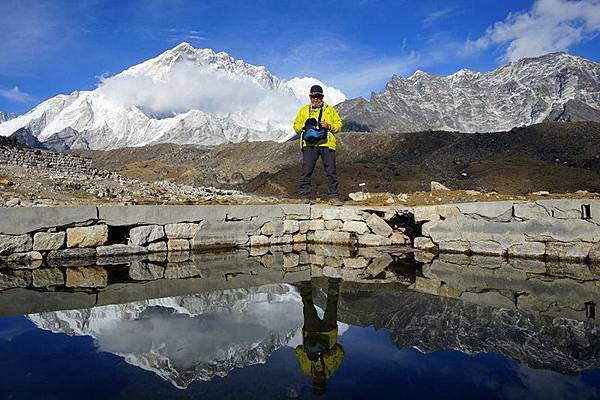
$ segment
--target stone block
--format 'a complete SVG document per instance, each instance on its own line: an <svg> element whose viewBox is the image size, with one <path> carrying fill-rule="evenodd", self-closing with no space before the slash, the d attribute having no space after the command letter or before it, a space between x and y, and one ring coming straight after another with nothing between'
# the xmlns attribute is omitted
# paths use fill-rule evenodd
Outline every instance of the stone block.
<svg viewBox="0 0 600 400"><path fill-rule="evenodd" d="M312 253L325 256L348 257L352 257L352 248L347 245L334 245L320 244L310 243L306 245L309 253Z"/></svg>
<svg viewBox="0 0 600 400"><path fill-rule="evenodd" d="M167 253L167 261L170 263L179 263L184 262L190 260L191 255L189 251L172 251Z"/></svg>
<svg viewBox="0 0 600 400"><path fill-rule="evenodd" d="M416 237L414 240L413 247L421 250L433 252L437 252L438 248L436 244L430 239L432 238L424 237Z"/></svg>
<svg viewBox="0 0 600 400"><path fill-rule="evenodd" d="M164 251L156 252L152 252L147 255L147 259L149 262L156 263L160 264L165 262L167 258L167 254L166 250ZM165 244L165 249L166 247L166 242Z"/></svg>
<svg viewBox="0 0 600 400"><path fill-rule="evenodd" d="M250 237L250 246L253 247L266 246L270 246L271 242L268 236L260 235L253 235L251 236Z"/></svg>
<svg viewBox="0 0 600 400"><path fill-rule="evenodd" d="M29 251L31 252L19 253L13 253L5 257L2 257L2 268L19 269L34 269L40 267L43 259L42 254L36 251Z"/></svg>
<svg viewBox="0 0 600 400"><path fill-rule="evenodd" d="M302 234L306 234L308 232L310 224L310 221L308 220L302 220L304 221L299 221L299 229L298 233Z"/></svg>
<svg viewBox="0 0 600 400"><path fill-rule="evenodd" d="M546 272L546 263L543 261L534 259L522 258L509 258L509 264L514 268L524 271L528 273L543 274Z"/></svg>
<svg viewBox="0 0 600 400"><path fill-rule="evenodd" d="M32 280L32 275L31 271L27 270L21 270L9 271L5 270L0 273L0 290L15 288L26 288L31 284Z"/></svg>
<svg viewBox="0 0 600 400"><path fill-rule="evenodd" d="M298 221L294 220L285 220L283 223L283 230L284 234L294 234L300 231L300 225Z"/></svg>
<svg viewBox="0 0 600 400"><path fill-rule="evenodd" d="M328 257L325 257L325 265L329 267L336 268L341 268L343 265L343 259L339 257L330 256L326 256Z"/></svg>
<svg viewBox="0 0 600 400"><path fill-rule="evenodd" d="M494 202L476 202L455 204L454 206L458 208L461 214L468 216L497 221L501 220L504 221L509 221L512 217L513 205L513 201L498 201Z"/></svg>
<svg viewBox="0 0 600 400"><path fill-rule="evenodd" d="M582 281L589 281L597 279L594 272L593 274L587 264L579 262L551 261L546 264L546 274L555 277L576 279Z"/></svg>
<svg viewBox="0 0 600 400"><path fill-rule="evenodd" d="M358 258L344 258L343 261L343 265L345 268L362 269L366 268L369 262L370 261L365 258L361 257L356 257Z"/></svg>
<svg viewBox="0 0 600 400"><path fill-rule="evenodd" d="M286 234L282 236L272 236L270 239L271 245L280 245L289 244L293 243L293 238L291 234Z"/></svg>
<svg viewBox="0 0 600 400"><path fill-rule="evenodd" d="M394 231L390 237L390 238L392 245L410 245L411 243L410 238L406 235L401 232L397 231Z"/></svg>
<svg viewBox="0 0 600 400"><path fill-rule="evenodd" d="M65 232L39 232L34 234L33 245L33 250L38 251L43 251L56 250L61 248L65 244L66 234Z"/></svg>
<svg viewBox="0 0 600 400"><path fill-rule="evenodd" d="M190 249L190 243L188 240L184 239L172 239L167 241L167 247L169 252L178 251L189 251Z"/></svg>
<svg viewBox="0 0 600 400"><path fill-rule="evenodd" d="M309 254L309 258L310 262L311 265L322 266L326 265L325 264L325 256L317 254Z"/></svg>
<svg viewBox="0 0 600 400"><path fill-rule="evenodd" d="M103 245L108 239L108 229L107 225L93 225L95 226L83 227L67 228L67 248L80 247L95 247Z"/></svg>
<svg viewBox="0 0 600 400"><path fill-rule="evenodd" d="M265 268L269 269L273 268L273 267L275 263L275 258L273 254L266 254L262 256L261 257L261 263Z"/></svg>
<svg viewBox="0 0 600 400"><path fill-rule="evenodd" d="M326 208L322 210L322 218L325 220L341 220L345 222L354 220L361 221L365 220L362 210L358 208L348 207L334 207L332 208Z"/></svg>
<svg viewBox="0 0 600 400"><path fill-rule="evenodd" d="M250 221L237 221L217 222L203 221L196 235L192 241L192 246L194 249L206 247L232 247L246 245L249 241L249 236L254 235L266 221L263 220L254 220Z"/></svg>
<svg viewBox="0 0 600 400"><path fill-rule="evenodd" d="M83 266L96 264L96 248L73 248L71 249L67 249L53 250L48 253L46 258L49 265L53 267Z"/></svg>
<svg viewBox="0 0 600 400"><path fill-rule="evenodd" d="M464 254L470 252L470 246L469 242L463 241L442 241L438 243L438 248L440 252L444 252L459 253Z"/></svg>
<svg viewBox="0 0 600 400"><path fill-rule="evenodd" d="M420 292L432 294L437 295L439 294L439 290L442 284L441 280L435 279L430 279L418 276L416 276L414 285L414 289Z"/></svg>
<svg viewBox="0 0 600 400"><path fill-rule="evenodd" d="M393 261L392 257L390 255L386 254L382 256L374 259L373 259L365 270L364 275L366 277L370 277L375 278L381 274Z"/></svg>
<svg viewBox="0 0 600 400"><path fill-rule="evenodd" d="M286 269L294 268L298 266L299 264L300 259L299 255L298 255L294 253L288 253L283 255L283 268Z"/></svg>
<svg viewBox="0 0 600 400"><path fill-rule="evenodd" d="M293 235L292 240L294 244L299 243L306 243L307 241L307 234L305 233L303 234L297 234Z"/></svg>
<svg viewBox="0 0 600 400"><path fill-rule="evenodd" d="M312 231L325 230L325 221L321 219L316 219L318 220L311 220L309 223L309 231Z"/></svg>
<svg viewBox="0 0 600 400"><path fill-rule="evenodd" d="M591 249L592 243L580 242L565 243L561 242L546 242L546 254L548 259L563 260L585 261Z"/></svg>
<svg viewBox="0 0 600 400"><path fill-rule="evenodd" d="M164 228L166 235L168 239L193 239L197 232L200 224L194 223L176 223L174 224L166 224Z"/></svg>
<svg viewBox="0 0 600 400"><path fill-rule="evenodd" d="M526 220L533 219L546 219L551 217L547 210L542 206L538 204L534 203L515 203L513 206L513 213L514 217L519 218Z"/></svg>
<svg viewBox="0 0 600 400"><path fill-rule="evenodd" d="M435 257L436 256L432 253L427 251L422 251L418 250L413 253L414 259L416 262L423 263L430 263Z"/></svg>
<svg viewBox="0 0 600 400"><path fill-rule="evenodd" d="M307 220L311 218L311 206L307 204L284 204L280 206L283 213L286 219L303 220Z"/></svg>
<svg viewBox="0 0 600 400"><path fill-rule="evenodd" d="M391 245L391 240L387 237L382 236L374 234L364 234L358 236L358 246L387 246Z"/></svg>
<svg viewBox="0 0 600 400"><path fill-rule="evenodd" d="M180 279L194 277L201 277L201 272L198 266L191 261L176 263L168 263L166 268L164 271L164 275L165 279Z"/></svg>
<svg viewBox="0 0 600 400"><path fill-rule="evenodd" d="M275 221L270 221L263 224L260 230L260 234L267 236L282 236L284 233L284 225L283 221L279 220Z"/></svg>
<svg viewBox="0 0 600 400"><path fill-rule="evenodd" d="M98 266L88 267L66 268L66 287L78 287L91 288L106 287L108 275L106 270L104 268Z"/></svg>
<svg viewBox="0 0 600 400"><path fill-rule="evenodd" d="M137 262L132 264L129 268L129 275L133 280L148 281L153 280L162 279L164 274L164 267L160 265L155 264L146 262Z"/></svg>
<svg viewBox="0 0 600 400"><path fill-rule="evenodd" d="M596 263L600 263L600 243L594 243L591 248L588 256L590 261Z"/></svg>
<svg viewBox="0 0 600 400"><path fill-rule="evenodd" d="M30 235L24 234L22 235L0 235L0 255L9 254L17 252L27 252L33 249L33 241Z"/></svg>
<svg viewBox="0 0 600 400"><path fill-rule="evenodd" d="M71 225L78 223L83 223L97 219L97 211L95 206L61 206L52 208L50 213L48 207L28 207L6 208L0 208L0 234L22 234L49 228Z"/></svg>
<svg viewBox="0 0 600 400"><path fill-rule="evenodd" d="M161 241L157 242L151 243L147 246L148 252L155 253L162 252L166 252L168 251L167 242Z"/></svg>
<svg viewBox="0 0 600 400"><path fill-rule="evenodd" d="M509 257L516 257L538 259L543 259L545 255L546 247L545 243L539 242L525 242L511 245L508 249L508 253Z"/></svg>
<svg viewBox="0 0 600 400"><path fill-rule="evenodd" d="M32 278L34 287L46 287L50 286L63 285L65 282L64 276L62 270L58 268L45 268L32 271Z"/></svg>
<svg viewBox="0 0 600 400"><path fill-rule="evenodd" d="M144 226L138 226L130 229L129 236L129 244L136 246L144 246L150 243L165 239L165 231L163 227L158 225L148 225Z"/></svg>
<svg viewBox="0 0 600 400"><path fill-rule="evenodd" d="M343 222L342 231L360 234L364 234L368 232L370 230L369 229L366 223L361 221L348 221L344 223Z"/></svg>
<svg viewBox="0 0 600 400"><path fill-rule="evenodd" d="M114 244L114 245L102 246L96 247L97 257L118 256L139 254L144 254L148 253L148 249L144 247L136 245Z"/></svg>
<svg viewBox="0 0 600 400"><path fill-rule="evenodd" d="M253 246L249 248L249 253L251 257L259 257L268 253L269 253L269 246Z"/></svg>
<svg viewBox="0 0 600 400"><path fill-rule="evenodd" d="M321 230L315 231L308 231L307 238L308 242L317 243L340 244L351 244L352 242L350 233L346 232L329 231Z"/></svg>
<svg viewBox="0 0 600 400"><path fill-rule="evenodd" d="M344 223L340 220L326 220L325 223L325 229L328 230L334 231L338 231L342 229Z"/></svg>
<svg viewBox="0 0 600 400"><path fill-rule="evenodd" d="M393 233L393 229L380 217L376 214L371 214L366 220L366 224L371 230L374 234L385 237L389 237Z"/></svg>
<svg viewBox="0 0 600 400"><path fill-rule="evenodd" d="M495 255L500 256L505 255L507 251L505 247L500 244L496 242L490 241L480 241L474 242L469 243L470 251L475 254L488 255Z"/></svg>

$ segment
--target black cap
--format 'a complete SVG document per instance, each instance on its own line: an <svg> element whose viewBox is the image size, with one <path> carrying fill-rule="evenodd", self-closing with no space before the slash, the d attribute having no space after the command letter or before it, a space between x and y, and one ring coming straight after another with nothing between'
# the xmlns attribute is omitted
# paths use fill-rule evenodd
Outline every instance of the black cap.
<svg viewBox="0 0 600 400"><path fill-rule="evenodd" d="M310 89L310 95L319 95L323 96L323 88L319 85L313 85Z"/></svg>

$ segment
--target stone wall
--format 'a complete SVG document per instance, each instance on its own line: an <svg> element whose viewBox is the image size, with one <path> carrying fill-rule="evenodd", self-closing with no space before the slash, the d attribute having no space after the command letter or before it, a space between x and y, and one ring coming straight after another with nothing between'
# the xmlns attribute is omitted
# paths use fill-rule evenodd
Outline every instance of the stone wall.
<svg viewBox="0 0 600 400"><path fill-rule="evenodd" d="M92 170L92 160L87 158L80 157L40 150L34 150L0 146L0 165L31 167L50 169L57 171L78 173L89 172Z"/></svg>
<svg viewBox="0 0 600 400"><path fill-rule="evenodd" d="M421 207L417 207L413 210L416 223L422 223L422 237L415 238L414 247L434 252L493 255L522 258L600 262L600 200L544 200L534 202L517 202L507 201L483 203L468 203Z"/></svg>
<svg viewBox="0 0 600 400"><path fill-rule="evenodd" d="M535 202L505 202L469 203L409 208L385 207L337 207L299 204L265 205L149 206L95 206L39 208L0 208L0 268L16 268L27 263L92 256L100 258L133 254L156 253L171 251L193 251L214 248L280 246L307 243L335 244L356 247L411 245L422 250L517 257L600 262L600 200L549 200Z"/></svg>

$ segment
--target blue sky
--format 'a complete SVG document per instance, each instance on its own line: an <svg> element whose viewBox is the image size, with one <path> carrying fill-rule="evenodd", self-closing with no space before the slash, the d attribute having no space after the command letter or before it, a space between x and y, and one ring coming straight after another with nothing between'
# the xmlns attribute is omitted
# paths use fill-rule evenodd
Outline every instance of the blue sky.
<svg viewBox="0 0 600 400"><path fill-rule="evenodd" d="M313 76L343 91L350 97L369 96L372 91L380 91L393 74L409 77L417 68L442 76L464 68L485 72L511 60L561 50L600 62L600 0L403 0L221 1L148 0L116 1L85 0L73 1L60 0L50 1L0 0L0 110L24 113L40 102L57 94L95 88L101 75L117 73L128 67L153 57L185 40L198 48L208 47L256 65L263 65L280 78L289 79L295 76Z"/></svg>

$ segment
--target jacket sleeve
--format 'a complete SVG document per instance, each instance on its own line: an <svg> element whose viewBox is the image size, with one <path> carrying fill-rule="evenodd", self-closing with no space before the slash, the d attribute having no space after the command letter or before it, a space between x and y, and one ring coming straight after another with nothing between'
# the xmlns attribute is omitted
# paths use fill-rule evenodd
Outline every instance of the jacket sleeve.
<svg viewBox="0 0 600 400"><path fill-rule="evenodd" d="M331 121L327 121L331 124L331 128L328 130L333 134L335 134L341 131L342 127L342 121L338 113L334 108L330 106L329 108L331 116Z"/></svg>
<svg viewBox="0 0 600 400"><path fill-rule="evenodd" d="M299 135L302 133L302 130L305 124L306 118L305 116L304 118L304 107L299 110L299 111L295 119L293 126L295 132Z"/></svg>

